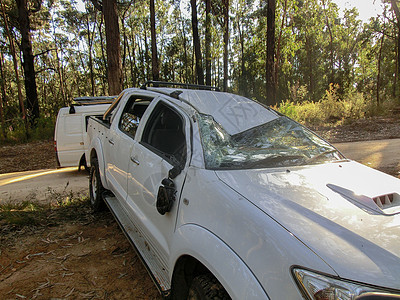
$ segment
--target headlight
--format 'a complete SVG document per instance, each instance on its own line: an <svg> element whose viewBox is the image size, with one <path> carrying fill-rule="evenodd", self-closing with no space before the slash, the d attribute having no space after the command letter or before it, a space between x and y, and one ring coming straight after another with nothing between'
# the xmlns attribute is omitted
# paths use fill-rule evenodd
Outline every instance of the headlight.
<svg viewBox="0 0 400 300"><path fill-rule="evenodd" d="M383 289L379 289L366 286L359 284L332 278L324 275L319 274L306 270L297 268L293 268L292 271L295 279L305 296L311 300L356 300L379 299L400 299L400 293L395 294Z"/></svg>

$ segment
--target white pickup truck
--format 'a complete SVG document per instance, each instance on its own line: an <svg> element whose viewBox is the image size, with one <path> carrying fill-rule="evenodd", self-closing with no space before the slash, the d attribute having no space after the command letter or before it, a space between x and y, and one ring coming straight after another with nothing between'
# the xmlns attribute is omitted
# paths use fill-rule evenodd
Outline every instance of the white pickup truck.
<svg viewBox="0 0 400 300"><path fill-rule="evenodd" d="M132 88L124 91L101 118L91 117L88 123L88 135L90 142L86 155L91 166L89 185L91 203L96 211L102 209L106 203L142 259L162 295L178 299L400 299L400 180L344 158L335 148L299 124L259 103L246 98L212 89L198 90L190 86L170 85L166 87L155 87L148 84L141 89Z"/></svg>

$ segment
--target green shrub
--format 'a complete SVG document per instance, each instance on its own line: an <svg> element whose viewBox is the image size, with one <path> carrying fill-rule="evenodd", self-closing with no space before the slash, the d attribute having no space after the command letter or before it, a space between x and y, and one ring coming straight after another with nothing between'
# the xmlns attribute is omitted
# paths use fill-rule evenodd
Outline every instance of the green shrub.
<svg viewBox="0 0 400 300"><path fill-rule="evenodd" d="M365 99L363 94L355 91L349 91L341 98L337 92L339 87L331 84L325 94L323 98L316 102L312 101L296 102L287 100L279 104L276 108L278 111L299 122L304 124L315 125L321 125L328 124L335 125L346 120L352 120L362 118L370 114L376 114L376 112L372 110L375 105L371 105L372 101L369 99Z"/></svg>
<svg viewBox="0 0 400 300"><path fill-rule="evenodd" d="M3 143L23 143L28 141L37 140L48 140L53 138L55 125L55 121L56 121L54 117L40 117L36 122L34 126L29 125L28 131L26 130L26 126L24 121L20 118L16 118L7 123L6 134L5 140L3 136L4 135L0 134L0 141Z"/></svg>

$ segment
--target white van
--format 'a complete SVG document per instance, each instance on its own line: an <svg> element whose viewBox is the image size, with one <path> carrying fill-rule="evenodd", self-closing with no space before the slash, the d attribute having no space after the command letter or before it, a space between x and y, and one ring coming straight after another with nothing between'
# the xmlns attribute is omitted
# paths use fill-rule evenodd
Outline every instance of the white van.
<svg viewBox="0 0 400 300"><path fill-rule="evenodd" d="M56 122L54 138L54 145L58 167L63 167L78 166L79 170L81 166L86 168L85 149L87 146L87 136L86 132L87 128L87 121L90 116L103 115L115 98L115 96L103 96L99 97L85 97L75 98L73 104L69 107L64 107L59 110Z"/></svg>

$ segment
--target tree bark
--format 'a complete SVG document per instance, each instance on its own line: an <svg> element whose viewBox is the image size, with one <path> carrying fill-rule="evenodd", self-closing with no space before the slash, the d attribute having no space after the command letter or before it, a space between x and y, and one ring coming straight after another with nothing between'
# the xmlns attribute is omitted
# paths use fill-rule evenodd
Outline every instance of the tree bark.
<svg viewBox="0 0 400 300"><path fill-rule="evenodd" d="M93 32L91 32L90 27L90 25L89 14L86 14L87 37L88 41L88 45L89 65L90 78L91 86L91 95L94 96L95 96L95 86L94 77L93 62L92 49L95 26L95 23L93 27ZM94 18L95 21L93 22L96 22L96 14Z"/></svg>
<svg viewBox="0 0 400 300"><path fill-rule="evenodd" d="M20 112L22 116L22 118L25 124L26 130L28 125L26 116L26 112L24 104L23 99L19 77L18 67L16 53L13 39L10 32L3 2L4 1L0 0L1 5L2 9L2 14L4 21L6 31L9 41L9 45L11 54L13 59L13 63L17 88Z"/></svg>
<svg viewBox="0 0 400 300"><path fill-rule="evenodd" d="M156 33L155 20L155 9L154 0L150 0L150 13L151 33L151 38L152 58L152 76L155 81L159 80L159 67L157 49Z"/></svg>
<svg viewBox="0 0 400 300"><path fill-rule="evenodd" d="M6 102L5 80L3 69L3 63L4 59L3 54L0 50L0 74L1 76L0 81L1 87L0 106L0 117L2 131L3 137L5 140L7 135L6 132L4 116L4 109Z"/></svg>
<svg viewBox="0 0 400 300"><path fill-rule="evenodd" d="M384 39L386 31L386 28L384 27L380 43L380 46L378 56L378 66L377 81L376 92L376 96L377 106L379 107L381 103L380 98L380 93L379 95L380 89L380 85L381 69L382 51L383 47Z"/></svg>
<svg viewBox="0 0 400 300"><path fill-rule="evenodd" d="M284 25L285 23L287 11L287 0L284 0L284 9L282 17L281 23L278 40L277 43L275 66L275 68L274 73L275 71L274 80L274 86L275 94L278 86L279 73L280 67L280 57L281 43Z"/></svg>
<svg viewBox="0 0 400 300"><path fill-rule="evenodd" d="M266 86L267 104L272 105L276 104L276 96L275 85L274 70L275 40L275 12L276 4L275 0L267 0L268 4L267 5L267 49L266 72Z"/></svg>
<svg viewBox="0 0 400 300"><path fill-rule="evenodd" d="M211 12L211 0L205 0L206 12L205 27L206 25L205 32L205 56L206 76L206 85L211 85L211 30L210 32L211 24L210 16Z"/></svg>
<svg viewBox="0 0 400 300"><path fill-rule="evenodd" d="M332 30L329 21L326 7L325 0L322 0L323 7L324 9L325 19L325 23L328 29L329 34L330 38L330 56L331 72L329 82L330 83L334 84L335 79L334 60L334 56L333 37Z"/></svg>
<svg viewBox="0 0 400 300"><path fill-rule="evenodd" d="M204 74L202 64L202 60L200 42L198 31L197 7L196 1L197 0L191 0L192 23L193 37L193 41L195 53L196 61L196 68L197 80L198 84L203 85L204 85Z"/></svg>
<svg viewBox="0 0 400 300"><path fill-rule="evenodd" d="M31 124L34 124L39 117L39 107L35 75L34 63L34 59L30 34L30 24L27 4L26 0L16 0L17 5L18 9L18 16L19 28L21 35L21 48L23 56L23 67L25 78L25 88L27 103L27 108L31 115L30 120Z"/></svg>
<svg viewBox="0 0 400 300"><path fill-rule="evenodd" d="M103 11L105 24L106 40L107 70L108 68L108 91L109 95L115 95L119 94L122 90L122 67L121 62L120 39L120 35L117 11L117 4L116 0L103 0Z"/></svg>
<svg viewBox="0 0 400 300"><path fill-rule="evenodd" d="M225 0L223 1L224 7L224 33L223 37L224 41L224 50L223 59L224 65L223 67L224 71L223 86L223 90L226 91L228 90L228 54L229 34L229 0Z"/></svg>
<svg viewBox="0 0 400 300"><path fill-rule="evenodd" d="M103 82L102 87L102 93L105 94L106 94L105 88L108 81L105 79L109 77L108 76L107 60L104 51L104 40L102 32L102 26L104 18L104 14L102 12L101 15L101 21L98 27L101 48L102 58L103 63L105 72L101 76Z"/></svg>

